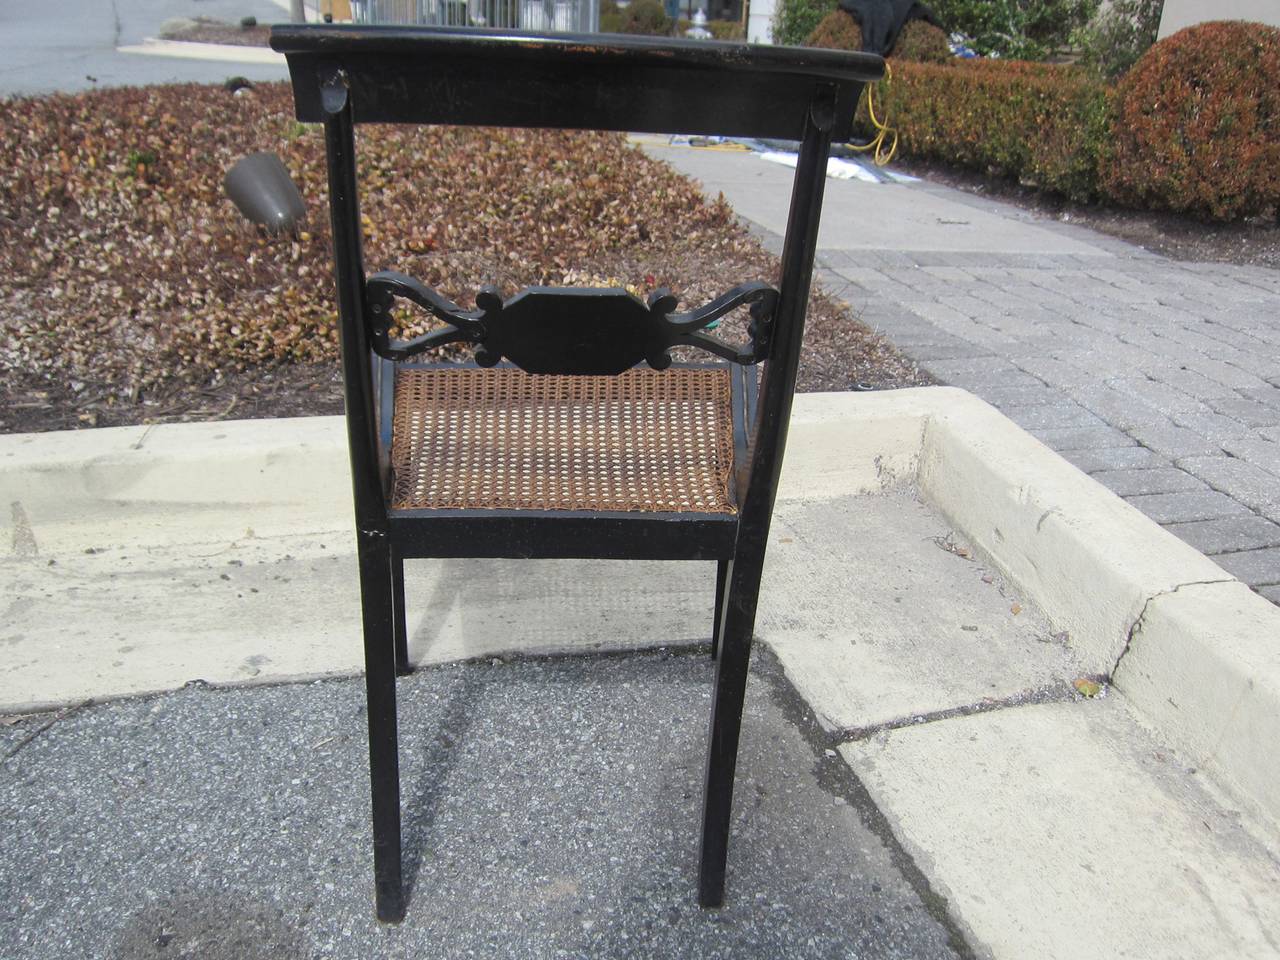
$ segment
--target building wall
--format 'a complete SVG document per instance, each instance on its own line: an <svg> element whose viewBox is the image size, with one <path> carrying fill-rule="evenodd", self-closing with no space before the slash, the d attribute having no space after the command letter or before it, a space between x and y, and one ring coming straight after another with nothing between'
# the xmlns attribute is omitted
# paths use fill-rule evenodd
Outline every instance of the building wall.
<svg viewBox="0 0 1280 960"><path fill-rule="evenodd" d="M1259 22L1280 27L1280 2L1276 0L1165 0L1158 37L1163 38L1187 26L1207 20L1241 20Z"/></svg>
<svg viewBox="0 0 1280 960"><path fill-rule="evenodd" d="M747 28L747 38L750 42L771 43L771 29L775 8L775 0L749 0Z"/></svg>

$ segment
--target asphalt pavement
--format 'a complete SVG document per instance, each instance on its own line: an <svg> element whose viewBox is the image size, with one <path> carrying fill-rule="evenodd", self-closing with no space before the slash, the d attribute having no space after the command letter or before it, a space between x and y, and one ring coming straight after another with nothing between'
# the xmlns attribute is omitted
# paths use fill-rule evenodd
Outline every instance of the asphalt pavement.
<svg viewBox="0 0 1280 960"><path fill-rule="evenodd" d="M192 685L172 693L93 706L1 729L0 817L8 824L0 855L0 954L9 959L198 957L207 960L404 957L607 958L954 958L974 955L944 907L834 750L825 749L816 724L767 650L759 651L748 689L725 909L705 911L696 905L697 838L712 665L704 647L681 652L445 665L421 670L399 684L406 873L411 892L405 923L383 927L373 917L363 683L358 679L233 690Z"/></svg>

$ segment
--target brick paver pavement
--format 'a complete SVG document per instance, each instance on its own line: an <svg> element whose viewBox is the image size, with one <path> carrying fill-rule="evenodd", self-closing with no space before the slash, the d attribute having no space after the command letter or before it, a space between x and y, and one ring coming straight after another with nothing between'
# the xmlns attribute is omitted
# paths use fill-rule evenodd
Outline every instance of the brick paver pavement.
<svg viewBox="0 0 1280 960"><path fill-rule="evenodd" d="M1280 604L1280 271L1227 264L1178 262L1111 241L1105 256L921 251L822 251L818 278L830 292L847 301L862 320L885 335L939 379L978 394L1086 472L1272 600Z"/></svg>
<svg viewBox="0 0 1280 960"><path fill-rule="evenodd" d="M1280 603L1280 270L1174 261L1080 226L1042 217L1005 203L926 182L880 183L829 178L819 242L816 278L868 325L881 332L941 381L968 389L989 402L1069 460L1275 602ZM702 182L710 196L720 191L768 248L780 253L788 206L769 199L786 194L792 171L749 154L680 148L653 137L644 147Z"/></svg>

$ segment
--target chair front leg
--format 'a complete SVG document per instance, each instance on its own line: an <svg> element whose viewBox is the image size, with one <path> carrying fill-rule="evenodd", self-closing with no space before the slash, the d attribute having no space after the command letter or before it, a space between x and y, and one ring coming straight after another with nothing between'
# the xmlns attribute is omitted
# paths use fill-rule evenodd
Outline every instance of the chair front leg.
<svg viewBox="0 0 1280 960"><path fill-rule="evenodd" d="M398 922L403 919L405 908L402 882L400 796L396 699L396 669L394 627L392 557L385 532L378 530L360 530L358 544L366 670L376 909L379 921Z"/></svg>
<svg viewBox="0 0 1280 960"><path fill-rule="evenodd" d="M747 556L741 553L728 564L727 590L722 617L708 743L702 831L699 885L699 904L704 907L720 907L724 901L726 863L732 811L732 798L753 629L763 563L763 546Z"/></svg>

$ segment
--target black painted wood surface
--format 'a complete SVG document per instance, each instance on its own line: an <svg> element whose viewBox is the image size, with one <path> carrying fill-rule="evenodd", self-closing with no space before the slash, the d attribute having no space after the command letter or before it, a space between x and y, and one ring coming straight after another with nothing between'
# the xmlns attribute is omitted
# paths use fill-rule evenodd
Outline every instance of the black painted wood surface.
<svg viewBox="0 0 1280 960"><path fill-rule="evenodd" d="M299 120L319 122L327 118L322 91L325 80L341 70L353 101L355 122L406 122L493 126L548 127L666 133L696 133L801 139L808 105L818 84L830 84L836 91L834 139L847 139L860 87L883 76L883 60L875 55L817 49L604 34L548 34L466 28L312 25L273 26L270 45L288 58Z"/></svg>
<svg viewBox="0 0 1280 960"><path fill-rule="evenodd" d="M485 287L477 296L477 310L467 311L417 280L395 271L384 271L369 277L366 285L372 349L383 358L401 361L443 345L460 342L476 344L475 363L488 367L507 359L529 373L569 375L617 375L644 361L659 371L671 365L670 349L679 346L697 347L736 364L753 364L766 358L778 290L758 280L739 285L694 311L672 315L679 300L667 289L658 289L644 302L620 288L528 287L504 302L494 287ZM411 300L447 325L407 342L391 338L395 298ZM750 344L735 346L703 331L739 306L751 307Z"/></svg>

